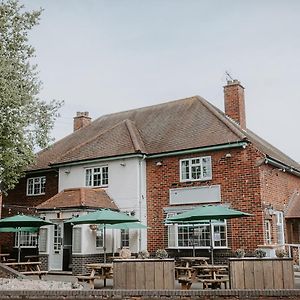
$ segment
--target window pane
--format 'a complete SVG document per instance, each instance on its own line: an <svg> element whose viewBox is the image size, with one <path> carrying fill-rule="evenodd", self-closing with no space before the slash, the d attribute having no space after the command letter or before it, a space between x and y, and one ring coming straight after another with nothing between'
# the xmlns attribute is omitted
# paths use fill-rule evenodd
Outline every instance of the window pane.
<svg viewBox="0 0 300 300"><path fill-rule="evenodd" d="M198 167L193 167L191 168L192 174L192 179L200 179L201 175L201 170L200 166L196 166Z"/></svg>
<svg viewBox="0 0 300 300"><path fill-rule="evenodd" d="M92 170L90 169L86 169L86 186L92 186Z"/></svg>
<svg viewBox="0 0 300 300"><path fill-rule="evenodd" d="M104 236L103 229L99 229L98 227L96 234L96 247L103 247L104 243Z"/></svg>
<svg viewBox="0 0 300 300"><path fill-rule="evenodd" d="M103 167L102 170L102 185L108 185L108 167Z"/></svg>
<svg viewBox="0 0 300 300"><path fill-rule="evenodd" d="M129 247L129 229L121 229L121 247Z"/></svg>
<svg viewBox="0 0 300 300"><path fill-rule="evenodd" d="M93 186L100 186L101 184L101 174L97 172L98 173L94 173L93 180Z"/></svg>
<svg viewBox="0 0 300 300"><path fill-rule="evenodd" d="M182 175L181 173L182 180L188 180L189 178L189 161L187 160L183 161L181 161L181 169Z"/></svg>
<svg viewBox="0 0 300 300"><path fill-rule="evenodd" d="M211 158L209 157L204 157L202 160L202 175L203 179L208 178L209 180L212 176L211 167Z"/></svg>

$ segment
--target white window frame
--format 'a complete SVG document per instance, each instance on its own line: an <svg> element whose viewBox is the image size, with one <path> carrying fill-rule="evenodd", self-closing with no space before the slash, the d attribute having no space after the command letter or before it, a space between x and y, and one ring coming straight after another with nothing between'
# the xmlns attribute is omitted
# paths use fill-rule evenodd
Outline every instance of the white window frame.
<svg viewBox="0 0 300 300"><path fill-rule="evenodd" d="M104 246L104 228L102 228L99 226L98 225L96 232L96 238L95 240L96 244L96 248L103 248Z"/></svg>
<svg viewBox="0 0 300 300"><path fill-rule="evenodd" d="M26 191L26 195L29 196L43 195L45 194L46 182L46 176L42 176L38 177L32 177L27 179ZM37 186L38 191L39 192L35 193L36 187Z"/></svg>
<svg viewBox="0 0 300 300"><path fill-rule="evenodd" d="M120 236L121 248L125 247L129 247L130 245L130 240L129 229L120 229Z"/></svg>
<svg viewBox="0 0 300 300"><path fill-rule="evenodd" d="M265 220L265 238L266 244L271 244L272 242L272 230L271 221L269 220Z"/></svg>
<svg viewBox="0 0 300 300"><path fill-rule="evenodd" d="M199 181L213 180L212 179L212 161L211 156L206 156L202 157L195 157L183 159L180 160L180 182ZM208 159L209 161L209 166L210 174L209 176L205 176L203 175L204 161ZM192 178L192 168L194 167L200 167L200 177L198 178ZM184 162L188 162L188 178L183 178L183 166L182 166ZM200 160L200 162L198 163L193 163L193 160Z"/></svg>
<svg viewBox="0 0 300 300"><path fill-rule="evenodd" d="M218 221L212 221L211 225L208 221L197 224L191 225L193 224L167 224L168 228L168 248L177 249L191 249L194 247L197 249L210 249L210 233L207 239L208 244L203 246L197 245L197 239L194 240L195 244L193 247L193 242L192 238L188 240L189 246L183 246L179 245L179 234L180 234L178 229L183 227L187 227L191 229L194 227L194 232L202 228L211 226L209 231L212 235L213 244L214 249L228 249L228 243L227 224L226 220L220 220ZM220 246L215 244L219 241L216 240L217 235L216 228L219 226L224 226L225 230L225 245ZM192 234L190 231L187 235ZM198 237L198 242L200 240ZM171 244L173 241L173 245Z"/></svg>
<svg viewBox="0 0 300 300"><path fill-rule="evenodd" d="M17 248L36 248L38 244L38 234L35 232L17 232L15 235L15 240L14 247Z"/></svg>
<svg viewBox="0 0 300 300"><path fill-rule="evenodd" d="M108 165L100 165L102 166L97 166L85 168L84 175L85 186L88 187L107 187L108 185L109 180L108 175ZM101 181L99 185L95 184L95 177L96 175L100 175L100 181ZM104 171L105 168L107 171L107 178L105 178L103 177ZM91 172L90 177L89 179L88 176L90 176L86 173ZM99 173L98 171L97 173L96 169L100 169Z"/></svg>
<svg viewBox="0 0 300 300"><path fill-rule="evenodd" d="M284 224L284 219L283 212L281 211L277 211L275 212L276 218L276 228L277 240L277 244L279 244L281 245L285 244Z"/></svg>

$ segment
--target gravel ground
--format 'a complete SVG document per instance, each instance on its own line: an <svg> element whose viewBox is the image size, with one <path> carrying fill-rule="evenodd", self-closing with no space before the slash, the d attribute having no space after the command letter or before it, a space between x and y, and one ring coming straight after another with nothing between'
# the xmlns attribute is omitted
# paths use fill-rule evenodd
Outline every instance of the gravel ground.
<svg viewBox="0 0 300 300"><path fill-rule="evenodd" d="M83 286L78 284L78 283L67 282L55 281L33 280L29 279L16 279L0 278L0 290L62 290L83 289Z"/></svg>

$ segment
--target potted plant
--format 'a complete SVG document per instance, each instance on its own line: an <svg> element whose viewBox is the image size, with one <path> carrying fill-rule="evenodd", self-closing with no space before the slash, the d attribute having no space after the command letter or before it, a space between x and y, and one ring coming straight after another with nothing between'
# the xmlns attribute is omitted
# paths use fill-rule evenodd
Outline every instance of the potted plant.
<svg viewBox="0 0 300 300"><path fill-rule="evenodd" d="M286 251L282 248L278 248L280 249L276 249L275 252L276 257L281 258L285 257L287 255Z"/></svg>
<svg viewBox="0 0 300 300"><path fill-rule="evenodd" d="M256 249L254 252L255 256L258 258L264 258L266 256L266 252L264 250L260 249Z"/></svg>
<svg viewBox="0 0 300 300"><path fill-rule="evenodd" d="M235 251L236 257L241 258L245 256L245 250L241 248L239 248Z"/></svg>
<svg viewBox="0 0 300 300"><path fill-rule="evenodd" d="M143 250L138 253L138 258L142 259L146 259L150 257L148 256L150 256L148 251L147 250Z"/></svg>
<svg viewBox="0 0 300 300"><path fill-rule="evenodd" d="M160 259L164 259L168 257L168 254L166 250L164 249L157 249L156 252L156 257Z"/></svg>

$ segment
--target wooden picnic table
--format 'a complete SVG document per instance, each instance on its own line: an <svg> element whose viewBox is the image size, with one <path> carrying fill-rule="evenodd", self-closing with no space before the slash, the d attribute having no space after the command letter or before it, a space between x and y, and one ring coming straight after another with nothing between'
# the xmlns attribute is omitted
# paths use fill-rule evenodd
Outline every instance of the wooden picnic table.
<svg viewBox="0 0 300 300"><path fill-rule="evenodd" d="M38 262L39 260L39 255L28 255L24 257L27 261L28 262Z"/></svg>
<svg viewBox="0 0 300 300"><path fill-rule="evenodd" d="M194 279L202 283L203 283L203 287L204 289L210 287L215 289L216 288L221 288L221 284L223 283L225 287L225 289L227 288L227 284L229 280L228 275L228 266L226 265L203 265L199 266L194 266L193 269L195 270L194 275Z"/></svg>
<svg viewBox="0 0 300 300"><path fill-rule="evenodd" d="M0 253L0 262L6 262L8 257L11 255L7 253Z"/></svg>
<svg viewBox="0 0 300 300"><path fill-rule="evenodd" d="M196 257L179 257L178 261L179 261L182 266L189 267L193 267L193 266L198 264L201 265L208 263L206 262L211 258L205 257L200 257L194 256Z"/></svg>
<svg viewBox="0 0 300 300"><path fill-rule="evenodd" d="M207 257L179 257L178 261L178 265L175 268L175 279L186 277L187 278L191 278L192 276L193 270L194 272L193 267L197 265L206 265L209 258Z"/></svg>
<svg viewBox="0 0 300 300"><path fill-rule="evenodd" d="M41 276L47 274L47 271L43 271L40 269L41 263L42 262L13 262L9 263L5 263L5 265L10 267L14 269L24 275L38 275L41 280Z"/></svg>
<svg viewBox="0 0 300 300"><path fill-rule="evenodd" d="M104 283L104 287L106 287L106 279L110 279L113 278L113 264L111 263L90 263L92 264L87 264L86 267L91 270L91 274L82 275L78 275L76 276L79 282L80 281L85 281L89 283L92 289L93 287L94 289L94 280L97 279L102 279Z"/></svg>

